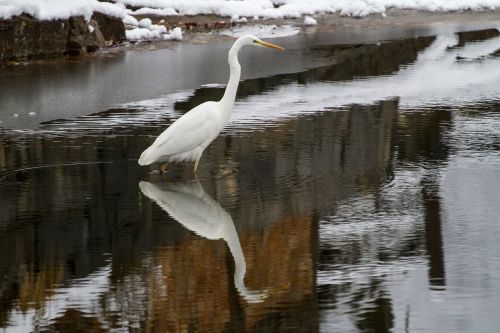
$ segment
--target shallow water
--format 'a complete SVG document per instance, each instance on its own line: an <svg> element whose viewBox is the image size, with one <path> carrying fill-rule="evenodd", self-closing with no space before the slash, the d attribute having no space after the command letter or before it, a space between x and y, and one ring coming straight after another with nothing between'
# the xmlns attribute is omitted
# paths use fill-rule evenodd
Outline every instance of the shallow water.
<svg viewBox="0 0 500 333"><path fill-rule="evenodd" d="M190 164L173 166L165 178L137 165L137 156L166 125L200 102L220 97L224 89L219 80L191 81L167 94L143 95L141 100L126 101L104 112L67 111L69 118L34 116L28 127L20 117L3 122L0 132L0 331L163 332L279 331L370 332L493 332L500 324L496 311L500 305L500 227L499 218L500 156L500 80L496 31L483 31L357 44L294 44L301 59L285 69L280 65L266 75L250 71L241 84L231 123L206 151L200 165L200 183L195 182ZM2 117L15 112L11 109L2 109Z"/></svg>

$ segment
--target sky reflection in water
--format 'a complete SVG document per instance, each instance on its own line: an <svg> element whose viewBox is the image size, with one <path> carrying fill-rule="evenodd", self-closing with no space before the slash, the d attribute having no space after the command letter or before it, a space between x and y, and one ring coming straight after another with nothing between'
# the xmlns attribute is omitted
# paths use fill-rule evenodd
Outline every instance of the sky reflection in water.
<svg viewBox="0 0 500 333"><path fill-rule="evenodd" d="M490 31L396 41L345 49L322 47L317 51L337 59L334 65L243 82L230 125L206 152L200 164L202 183L191 182L191 167L173 166L170 183L136 165L136 158L162 128L198 102L221 95L223 87L210 85L197 90L130 104L106 112L69 120L53 121L29 131L0 131L0 208L0 271L4 279L0 289L0 327L8 332L35 328L40 331L64 330L77 324L86 331L283 331L417 331L490 332L500 325L496 310L500 305L499 215L500 166L498 97L500 82L495 45L499 37Z"/></svg>

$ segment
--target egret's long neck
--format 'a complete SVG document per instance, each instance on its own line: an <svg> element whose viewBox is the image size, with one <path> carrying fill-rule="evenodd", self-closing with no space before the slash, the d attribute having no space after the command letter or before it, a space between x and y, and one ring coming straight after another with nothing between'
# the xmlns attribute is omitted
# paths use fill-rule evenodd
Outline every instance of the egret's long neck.
<svg viewBox="0 0 500 333"><path fill-rule="evenodd" d="M231 112L233 106L235 101L238 86L241 74L241 67L238 61L238 53L241 48L240 43L236 42L230 50L228 55L228 59L230 70L230 75L228 83L226 87L224 95L220 102L223 108L224 112Z"/></svg>
<svg viewBox="0 0 500 333"><path fill-rule="evenodd" d="M242 248L239 239L234 223L229 223L225 225L223 238L226 241L230 251L234 259L235 265L234 282L236 287L240 292L244 292L246 289L244 281L245 276L246 272L246 263Z"/></svg>

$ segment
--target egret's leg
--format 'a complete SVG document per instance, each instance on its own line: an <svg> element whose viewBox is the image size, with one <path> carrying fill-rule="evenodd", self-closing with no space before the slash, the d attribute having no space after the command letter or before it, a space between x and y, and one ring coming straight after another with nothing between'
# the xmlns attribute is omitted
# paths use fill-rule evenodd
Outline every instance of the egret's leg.
<svg viewBox="0 0 500 333"><path fill-rule="evenodd" d="M169 162L164 163L162 166L161 166L159 170L160 174L164 174L165 172L166 167L168 166Z"/></svg>
<svg viewBox="0 0 500 333"><path fill-rule="evenodd" d="M201 159L198 159L200 158L196 159L194 167L194 172L196 175L198 171L198 167L199 161Z"/></svg>

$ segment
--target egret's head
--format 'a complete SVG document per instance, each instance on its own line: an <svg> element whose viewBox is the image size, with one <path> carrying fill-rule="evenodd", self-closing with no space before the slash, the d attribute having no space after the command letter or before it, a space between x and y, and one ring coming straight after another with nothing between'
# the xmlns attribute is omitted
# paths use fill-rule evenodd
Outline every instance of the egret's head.
<svg viewBox="0 0 500 333"><path fill-rule="evenodd" d="M273 48L282 51L286 50L283 47L270 43L262 41L262 40L252 35L247 35L242 37L243 40L245 45L252 45L262 47L266 47Z"/></svg>

